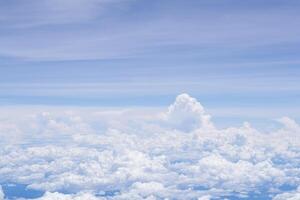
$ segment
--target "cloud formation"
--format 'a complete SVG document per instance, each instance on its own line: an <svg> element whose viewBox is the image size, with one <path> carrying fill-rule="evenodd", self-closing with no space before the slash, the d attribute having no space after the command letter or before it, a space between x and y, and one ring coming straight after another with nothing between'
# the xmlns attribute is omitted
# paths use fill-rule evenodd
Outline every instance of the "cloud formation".
<svg viewBox="0 0 300 200"><path fill-rule="evenodd" d="M213 126L211 122L210 121L210 116L206 114L205 115L204 109L200 103L195 99L191 97L187 94L182 94L178 96L177 96L176 100L174 104L170 105L167 112L164 116L165 119L168 124L172 127L180 130L187 131L187 132L199 128L213 128Z"/></svg>
<svg viewBox="0 0 300 200"><path fill-rule="evenodd" d="M4 199L4 195L1 185L0 187L0 200L3 200Z"/></svg>
<svg viewBox="0 0 300 200"><path fill-rule="evenodd" d="M298 189L294 191L288 192L282 193L284 194L280 194L276 196L275 196L274 200L295 200L300 199L300 187L298 187Z"/></svg>
<svg viewBox="0 0 300 200"><path fill-rule="evenodd" d="M278 120L284 126L269 133L260 132L247 123L240 127L231 127L224 129L217 129L200 103L195 99L186 94L178 96L173 104L163 113L150 114L145 112L141 114L131 110L124 110L119 112L92 110L88 112L63 111L55 113L48 112L38 113L20 119L14 118L1 122L0 134L3 139L0 151L0 176L1 184L25 184L28 189L44 191L44 195L39 199L127 199L185 199L246 198L251 199L260 198L277 200L286 199L297 199L299 193L297 187L300 183L300 154L299 125L294 121L286 117ZM12 136L21 138L22 143L12 143L9 137L3 137L8 133Z"/></svg>

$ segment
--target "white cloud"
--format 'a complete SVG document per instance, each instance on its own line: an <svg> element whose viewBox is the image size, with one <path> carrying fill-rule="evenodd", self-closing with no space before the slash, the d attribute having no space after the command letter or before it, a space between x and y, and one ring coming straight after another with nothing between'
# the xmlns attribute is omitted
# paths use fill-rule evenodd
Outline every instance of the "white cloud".
<svg viewBox="0 0 300 200"><path fill-rule="evenodd" d="M210 197L212 196L209 195L205 196L198 198L198 200L210 200L212 198Z"/></svg>
<svg viewBox="0 0 300 200"><path fill-rule="evenodd" d="M92 109L67 111L62 110L33 113L28 115L21 112L18 116L12 114L0 122L0 132L3 140L0 150L0 180L4 183L14 183L25 184L30 189L48 191L41 199L162 199L166 198L195 199L225 198L231 195L246 196L251 193L259 194L263 192L274 196L278 199L285 195L296 195L295 192L285 193L280 188L285 185L295 187L300 184L299 156L300 140L298 136L300 131L299 126L296 122L288 118L281 120L285 125L281 128L270 133L264 133L257 130L247 123L240 127L230 127L226 129L216 129L208 118L201 104L186 94L178 95L175 102L163 113L143 114L139 111L123 110L118 112ZM6 132L10 135L20 136L22 143L17 145L8 137L4 137Z"/></svg>
<svg viewBox="0 0 300 200"><path fill-rule="evenodd" d="M300 198L300 187L298 187L298 189L294 191L288 192L286 192L282 194L277 195L272 199L275 200L299 200Z"/></svg>
<svg viewBox="0 0 300 200"><path fill-rule="evenodd" d="M4 200L4 195L1 185L0 188L0 200Z"/></svg>
<svg viewBox="0 0 300 200"><path fill-rule="evenodd" d="M83 193L72 195L68 194L64 194L56 192L52 193L48 192L42 197L38 199L41 200L84 200L100 200L104 198L98 198L91 194L87 193Z"/></svg>
<svg viewBox="0 0 300 200"><path fill-rule="evenodd" d="M300 127L299 126L294 120L287 117L283 117L277 120L278 121L284 125L287 129L296 130L294 131L300 130Z"/></svg>
<svg viewBox="0 0 300 200"><path fill-rule="evenodd" d="M182 94L178 96L177 96L176 100L173 104L169 106L167 113L163 116L169 125L180 130L186 131L190 131L201 127L208 128L212 128L213 126L211 122L210 121L210 116L206 114L205 114L203 106L194 98L191 97L187 94Z"/></svg>

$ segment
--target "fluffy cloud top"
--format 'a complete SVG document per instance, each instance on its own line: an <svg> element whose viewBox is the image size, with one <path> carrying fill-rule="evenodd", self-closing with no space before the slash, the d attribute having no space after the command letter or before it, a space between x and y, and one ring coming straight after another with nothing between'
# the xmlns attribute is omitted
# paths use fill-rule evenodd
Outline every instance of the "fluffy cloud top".
<svg viewBox="0 0 300 200"><path fill-rule="evenodd" d="M205 112L201 104L185 93L177 97L175 101L164 113L154 114L135 112L131 110L115 111L91 110L87 112L65 111L36 113L17 118L5 119L0 122L0 134L3 139L0 151L0 176L1 184L13 183L26 185L28 189L44 191L44 195L38 198L45 200L50 199L184 199L246 198L251 199L259 198L279 200L284 199L296 199L300 197L297 187L300 183L300 152L299 125L293 120L286 117L279 120L283 127L270 133L264 133L257 130L247 123L240 127L231 127L224 129L216 129L208 116ZM10 140L11 137L18 138L18 142ZM6 198L14 198L17 196L6 196Z"/></svg>
<svg viewBox="0 0 300 200"><path fill-rule="evenodd" d="M206 114L203 107L196 99L191 97L187 94L182 94L178 96L173 104L169 106L167 113L164 114L164 117L171 127L176 128L183 131L191 131L197 128L201 127L206 128L213 127L211 122L210 121L210 116Z"/></svg>

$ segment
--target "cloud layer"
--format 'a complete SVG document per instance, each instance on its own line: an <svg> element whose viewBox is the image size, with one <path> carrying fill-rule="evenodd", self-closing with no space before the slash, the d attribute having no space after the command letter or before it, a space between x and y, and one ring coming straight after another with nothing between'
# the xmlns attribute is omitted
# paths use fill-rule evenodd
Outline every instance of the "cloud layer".
<svg viewBox="0 0 300 200"><path fill-rule="evenodd" d="M21 184L26 186L28 190L36 190L45 192L39 199L186 199L244 198L253 199L257 198L278 200L299 198L300 170L300 142L299 137L300 127L296 122L287 117L277 120L283 127L268 133L260 132L247 123L240 127L231 127L224 129L217 129L200 103L195 99L186 94L178 96L173 104L163 113L138 112L131 110L90 110L86 112L71 111L45 112L19 116L12 114L0 122L0 135L2 139L0 153L0 179L3 186L9 184L16 185ZM6 196L6 198L23 197L19 196ZM2 187L5 195L7 187Z"/></svg>
<svg viewBox="0 0 300 200"><path fill-rule="evenodd" d="M175 0L162 2L141 0L137 1L125 0L29 0L25 2L14 1L0 2L0 23L1 37L0 56L22 59L41 61L83 60L127 58L160 55L167 57L171 51L174 57L181 57L188 52L189 57L193 54L206 57L221 55L221 58L226 55L245 53L248 56L257 54L258 49L266 55L266 51L270 51L274 54L279 51L276 55L280 56L284 53L281 48L288 46L290 51L296 51L299 41L299 2L291 0L284 3L275 3L271 1L262 2L257 0L237 3L233 1L213 1L193 0L186 2ZM253 54L253 46L257 53ZM293 55L285 51L285 55ZM298 59L295 55L294 59Z"/></svg>

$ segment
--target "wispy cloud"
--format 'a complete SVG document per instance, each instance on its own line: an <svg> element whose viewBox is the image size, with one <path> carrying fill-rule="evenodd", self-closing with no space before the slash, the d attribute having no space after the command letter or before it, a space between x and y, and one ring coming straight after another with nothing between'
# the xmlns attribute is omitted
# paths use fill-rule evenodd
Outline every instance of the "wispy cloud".
<svg viewBox="0 0 300 200"><path fill-rule="evenodd" d="M296 107L299 96L299 44L300 40L299 17L299 3L292 1L264 1L238 2L233 0L219 1L163 1L102 1L94 0L80 1L36 1L30 0L25 2L15 1L1 2L0 11L0 62L0 90L2 103L24 102L37 100L42 103L46 99L65 99L75 98L82 102L89 98L96 99L108 96L117 99L124 96L139 97L137 101L142 102L142 96L170 96L183 92L187 92L206 97L212 102L212 96L217 99L232 98L236 104L251 101L262 107L265 97L278 106L291 103Z"/></svg>
<svg viewBox="0 0 300 200"><path fill-rule="evenodd" d="M107 11L107 7L113 6L115 4L120 4L126 0L72 0L74 1L66 0L49 0L40 0L42 1L34 0L30 0L28 1L18 1L2 2L0 9L0 23L4 24L8 27L13 28L34 28L35 26L48 25L70 24L75 23L86 23L96 18L100 15Z"/></svg>
<svg viewBox="0 0 300 200"><path fill-rule="evenodd" d="M178 3L157 6L155 2L149 3L142 1L109 1L93 0L83 1L79 0L73 1L31 1L4 4L1 11L2 25L6 30L2 32L0 52L2 55L34 60L69 60L92 59L104 59L147 56L159 55L162 48L174 53L173 49L178 49L176 54L181 54L187 49L194 54L218 54L230 51L236 53L240 51L246 52L253 48L268 51L278 45L290 45L299 43L299 14L297 6L285 6L279 5L271 7L267 11L260 8L260 4L256 2L248 9L231 2L232 7L222 7L223 3L216 3L209 6L198 4L193 8L190 2L185 5ZM15 29L8 28L14 24L24 26L31 23L36 26ZM52 26L35 28L44 24L52 24ZM182 16L181 9L190 10ZM145 11L140 13L138 9L144 6ZM66 27L58 26L65 23ZM130 13L136 13L134 18ZM145 9L149 5L149 10ZM219 12L214 12L215 8Z"/></svg>

